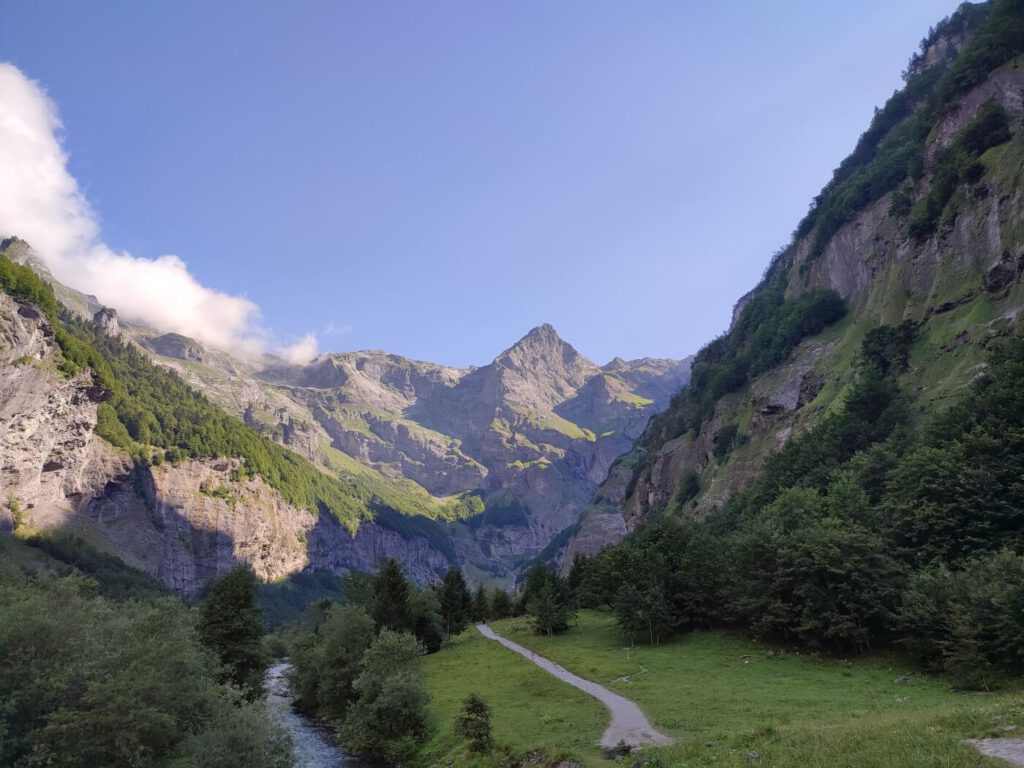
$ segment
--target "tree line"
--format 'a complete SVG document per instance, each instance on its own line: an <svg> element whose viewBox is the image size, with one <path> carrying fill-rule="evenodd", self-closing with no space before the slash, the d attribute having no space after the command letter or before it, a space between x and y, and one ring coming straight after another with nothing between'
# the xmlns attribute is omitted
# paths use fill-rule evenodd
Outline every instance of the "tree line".
<svg viewBox="0 0 1024 768"><path fill-rule="evenodd" d="M959 401L916 430L899 376L906 370L917 327L908 323L872 329L863 341L856 380L840 409L769 458L760 479L701 522L669 516L652 522L597 557L576 559L568 578L577 605L613 609L624 634L634 642L655 643L696 626L742 626L763 638L846 652L899 643L930 668L951 674L964 687L987 687L1002 674L1024 672L1024 466L1024 336L994 347L987 367Z"/></svg>
<svg viewBox="0 0 1024 768"><path fill-rule="evenodd" d="M25 556L30 547L7 536L0 544L0 764L20 768L43 765L61 768L90 768L101 765L113 768L286 768L291 765L291 739L270 721L260 696L263 670L259 618L245 611L246 577L231 576L210 594L210 608L193 609L154 585L147 577L95 551L78 539L41 537L31 542L47 556ZM220 610L241 605L242 610Z"/></svg>
<svg viewBox="0 0 1024 768"><path fill-rule="evenodd" d="M343 578L343 602L321 601L298 626L286 633L286 645L293 664L292 685L296 707L334 723L342 743L352 752L394 764L407 762L430 734L427 714L428 696L419 659L467 629L470 623L511 616L517 608L512 596L499 588L470 590L460 570L451 567L441 582L420 589L407 579L394 559L383 562L376 574L352 573ZM481 729L487 703L475 700L468 703L463 726L475 749L490 741Z"/></svg>

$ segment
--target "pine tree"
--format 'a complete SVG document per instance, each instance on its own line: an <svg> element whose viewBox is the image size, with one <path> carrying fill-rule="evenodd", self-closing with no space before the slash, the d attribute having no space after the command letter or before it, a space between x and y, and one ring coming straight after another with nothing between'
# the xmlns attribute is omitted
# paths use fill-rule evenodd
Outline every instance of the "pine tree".
<svg viewBox="0 0 1024 768"><path fill-rule="evenodd" d="M389 558L382 566L376 579L373 617L379 630L390 629L399 632L411 629L409 609L409 584L405 578L397 561Z"/></svg>
<svg viewBox="0 0 1024 768"><path fill-rule="evenodd" d="M490 610L489 602L486 591L483 585L480 585L474 595L472 602L471 612L473 620L477 622L485 621L489 618Z"/></svg>
<svg viewBox="0 0 1024 768"><path fill-rule="evenodd" d="M238 567L211 584L207 599L200 605L198 628L200 639L214 654L222 666L222 679L244 689L249 697L258 698L263 692L262 680L266 662L261 643L263 632L261 613L255 604L255 576L247 568Z"/></svg>
<svg viewBox="0 0 1024 768"><path fill-rule="evenodd" d="M512 616L513 608L512 600L508 593L499 587L495 587L492 593L489 612L491 617L497 619L502 619Z"/></svg>
<svg viewBox="0 0 1024 768"><path fill-rule="evenodd" d="M553 584L549 583L542 587L537 595L530 600L529 608L534 617L535 632L550 635L566 628L568 621L568 614L566 606L561 600Z"/></svg>
<svg viewBox="0 0 1024 768"><path fill-rule="evenodd" d="M471 596L462 574L457 568L453 567L448 570L438 591L442 624L446 638L450 638L466 629L471 608Z"/></svg>
<svg viewBox="0 0 1024 768"><path fill-rule="evenodd" d="M457 734L469 743L469 751L480 754L489 753L493 745L490 708L480 695L473 693L465 697L462 709L457 717L455 728Z"/></svg>

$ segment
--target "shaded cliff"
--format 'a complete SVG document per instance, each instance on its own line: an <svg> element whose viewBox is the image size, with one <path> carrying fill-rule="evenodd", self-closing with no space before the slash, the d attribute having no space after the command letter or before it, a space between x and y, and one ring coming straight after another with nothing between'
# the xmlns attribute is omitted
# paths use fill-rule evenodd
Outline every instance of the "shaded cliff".
<svg viewBox="0 0 1024 768"><path fill-rule="evenodd" d="M0 434L4 438L0 459L0 526L73 531L160 579L165 584L187 595L195 595L209 579L245 562L262 578L270 581L309 567L330 569L338 574L351 569L372 570L383 557L400 558L408 574L421 584L439 577L449 566L455 553L439 539L417 534L416 530L379 520L372 505L356 530L339 522L330 510L312 511L289 502L263 478L238 472L243 462L236 458L190 459L157 463L136 460L96 435L98 406L111 398L111 390L97 385L89 369L69 376L61 367L66 355L56 340L52 320L37 306L0 291Z"/></svg>

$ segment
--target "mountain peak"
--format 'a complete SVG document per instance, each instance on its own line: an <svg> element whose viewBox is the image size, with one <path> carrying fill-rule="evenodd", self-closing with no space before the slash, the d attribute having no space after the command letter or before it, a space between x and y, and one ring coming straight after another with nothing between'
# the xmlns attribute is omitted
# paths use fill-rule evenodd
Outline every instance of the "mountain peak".
<svg viewBox="0 0 1024 768"><path fill-rule="evenodd" d="M552 339L561 340L555 328L550 323L543 323L531 329L523 338L522 341L529 339Z"/></svg>
<svg viewBox="0 0 1024 768"><path fill-rule="evenodd" d="M535 327L497 357L495 362L523 362L527 360L548 360L556 358L563 359L568 362L583 358L573 346L560 337L552 324L544 323Z"/></svg>

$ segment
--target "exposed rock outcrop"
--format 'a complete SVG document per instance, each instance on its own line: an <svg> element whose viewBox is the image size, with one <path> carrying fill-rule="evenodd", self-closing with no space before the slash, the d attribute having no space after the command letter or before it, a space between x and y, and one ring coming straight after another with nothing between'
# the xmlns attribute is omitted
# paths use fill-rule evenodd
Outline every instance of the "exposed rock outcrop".
<svg viewBox="0 0 1024 768"><path fill-rule="evenodd" d="M158 355L189 361L202 362L205 358L205 351L200 343L190 338L176 333L169 333L146 340L146 345Z"/></svg>
<svg viewBox="0 0 1024 768"><path fill-rule="evenodd" d="M978 113L982 106L994 100L1006 110L1014 137L981 155L971 179L960 179L932 235L915 238L908 234L907 216L894 207L892 192L865 206L818 248L813 230L776 256L768 272L792 299L811 289L832 289L845 299L850 313L839 328L803 341L782 364L753 378L746 387L722 397L698 431L647 443L645 452L632 453L627 493L621 495L622 479L613 472L592 501L563 556L599 549L602 534L612 544L622 533L607 517L615 508L626 530L664 510L698 517L719 506L757 477L769 455L839 406L858 369L858 352L863 334L874 326L912 321L921 325L904 386L924 412L940 408L978 373L988 343L1010 332L1024 304L1024 192L1020 116L1024 110L1024 69L1010 61L963 94L943 115L928 137L924 177L913 185L911 204L929 194L935 158ZM923 68L942 64L959 51L965 40L959 32L947 40L940 35L912 66ZM745 441L720 458L715 457L714 436L725 427L737 428ZM678 492L681 479L694 473L699 477L699 495L680 504ZM756 292L749 292L736 303L733 323Z"/></svg>
<svg viewBox="0 0 1024 768"><path fill-rule="evenodd" d="M121 334L120 326L118 320L117 311L111 308L105 307L95 313L93 320L93 325L101 332L114 338L119 338Z"/></svg>
<svg viewBox="0 0 1024 768"><path fill-rule="evenodd" d="M23 512L21 523L41 530L61 530L81 534L188 596L195 596L208 580L244 562L260 577L272 581L311 566L340 573L351 569L372 570L383 557L401 559L410 577L422 583L438 578L448 566L451 558L424 538L402 534L376 522L364 522L354 534L327 514L318 516L288 503L260 478L235 479L238 460L194 460L156 466L137 464L95 435L97 405L110 394L94 385L88 372L68 379L56 369L60 354L48 319L37 309L0 292L0 497L5 502L0 513L0 526L10 529L15 524L6 500L14 498Z"/></svg>

